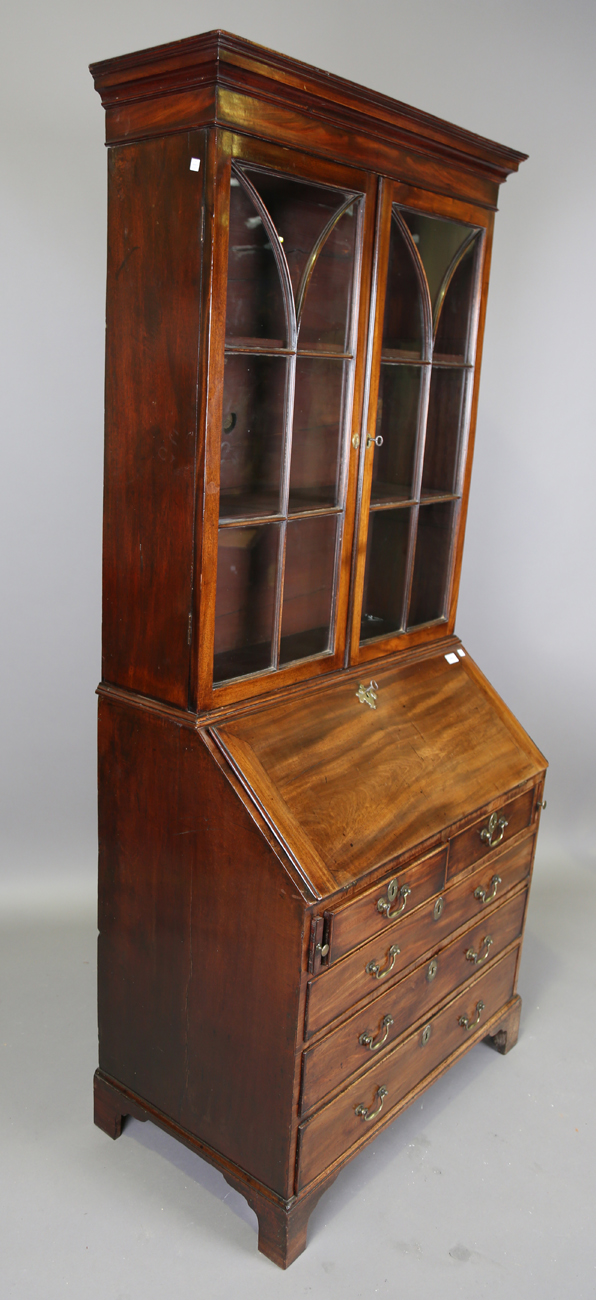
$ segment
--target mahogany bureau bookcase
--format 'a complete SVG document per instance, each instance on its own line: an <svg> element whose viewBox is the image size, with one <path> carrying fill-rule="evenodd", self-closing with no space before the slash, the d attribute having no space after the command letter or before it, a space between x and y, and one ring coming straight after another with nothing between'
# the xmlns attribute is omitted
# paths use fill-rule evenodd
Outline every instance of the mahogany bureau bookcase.
<svg viewBox="0 0 596 1300"><path fill-rule="evenodd" d="M525 156L309 66L219 31L92 65L106 114L109 170L103 656L100 708L99 1068L95 1080L95 1122L116 1138L126 1114L155 1122L218 1167L257 1211L260 1249L283 1268L305 1247L308 1213L343 1165L480 1038L506 1053L516 1040L520 1007L516 981L546 762L454 636L497 187Z"/></svg>

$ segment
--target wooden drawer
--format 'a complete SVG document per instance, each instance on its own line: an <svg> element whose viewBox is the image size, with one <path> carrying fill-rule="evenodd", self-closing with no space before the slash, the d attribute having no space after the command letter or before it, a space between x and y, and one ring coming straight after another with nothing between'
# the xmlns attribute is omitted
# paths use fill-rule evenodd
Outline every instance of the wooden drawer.
<svg viewBox="0 0 596 1300"><path fill-rule="evenodd" d="M301 1102L301 1110L305 1114L355 1072L383 1058L394 1041L414 1023L486 965L493 963L506 946L521 934L527 894L525 889L492 911L438 954L363 1008L354 1016L312 1047L304 1050ZM466 955L474 951L478 957L477 964ZM361 1041L363 1035L369 1036L373 1045Z"/></svg>
<svg viewBox="0 0 596 1300"><path fill-rule="evenodd" d="M398 871L389 872L370 889L334 912L324 914L328 924L329 964L374 935L379 934L391 926L393 921L412 912L418 906L441 891L444 887L447 846L443 846L423 859L416 861Z"/></svg>
<svg viewBox="0 0 596 1300"><path fill-rule="evenodd" d="M383 986L395 981L401 972L428 953L432 954L447 937L476 916L483 908L527 876L531 867L534 845L534 835L499 856L492 876L484 865L465 879L453 885L435 900L431 900L360 947L309 982L306 1012L306 1034L310 1036L364 998L377 996ZM366 968L375 963L380 972L387 971L380 979ZM484 895L486 902L475 894L476 888ZM499 883L492 883L498 873Z"/></svg>
<svg viewBox="0 0 596 1300"><path fill-rule="evenodd" d="M495 848L511 839L531 823L536 795L536 790L532 789L515 799L505 803L490 817L485 813L471 827L452 838L450 842L447 869L447 875L449 879L493 852ZM501 819L508 824L501 825Z"/></svg>
<svg viewBox="0 0 596 1300"><path fill-rule="evenodd" d="M352 1084L337 1098L301 1125L297 1190L301 1190L364 1136L374 1132L375 1120L367 1120L357 1113L357 1107L363 1106L373 1113L380 1107L379 1088L387 1089L379 1118L383 1118L439 1065L466 1042L470 1031L460 1024L460 1017L467 1016L470 1022L475 1022L478 1015L480 1027L509 1000L513 992L518 951L517 947L465 989L442 1010L381 1060L364 1076ZM479 1001L484 1003L483 1010L478 1010Z"/></svg>

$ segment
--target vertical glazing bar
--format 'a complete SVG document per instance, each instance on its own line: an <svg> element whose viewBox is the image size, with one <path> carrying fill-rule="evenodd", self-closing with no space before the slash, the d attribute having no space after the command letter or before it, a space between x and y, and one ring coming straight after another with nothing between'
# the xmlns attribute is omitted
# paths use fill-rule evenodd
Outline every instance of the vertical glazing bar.
<svg viewBox="0 0 596 1300"><path fill-rule="evenodd" d="M280 646L285 566L285 548L288 512L294 405L296 374L296 353L287 359L285 407L280 490L280 511L284 517L284 521L280 527L280 534L276 580L275 610L272 637L272 665L275 670L278 666Z"/></svg>
<svg viewBox="0 0 596 1300"><path fill-rule="evenodd" d="M428 363L422 366L419 412L412 493L417 504L412 508L409 534L401 625L402 631L407 627L410 598L414 567L415 551L423 468L432 366Z"/></svg>

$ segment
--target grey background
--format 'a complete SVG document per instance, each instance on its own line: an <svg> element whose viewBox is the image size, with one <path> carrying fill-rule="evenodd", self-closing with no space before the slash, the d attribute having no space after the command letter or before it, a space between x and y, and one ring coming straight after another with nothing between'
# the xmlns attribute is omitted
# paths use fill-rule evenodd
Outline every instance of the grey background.
<svg viewBox="0 0 596 1300"><path fill-rule="evenodd" d="M594 139L596 8L591 0L306 0L291 6L272 1L56 0L51 4L12 1L3 10L1 97L2 280L1 341L2 786L0 932L3 967L0 1064L5 1067L3 1223L8 1232L3 1261L9 1296L152 1300L155 1294L227 1296L240 1287L268 1296L397 1294L420 1296L594 1296L594 1259L588 1229L593 1205L594 1136L591 1115L592 918L596 897L594 865L594 554L595 550ZM220 26L364 84L531 154L501 191L487 320L475 462L457 629L469 651L551 761L520 990L524 997L524 1033L506 1063L480 1047L340 1178L315 1215L308 1254L284 1277L255 1255L254 1217L207 1167L147 1126L132 1126L115 1147L89 1124L89 1084L95 1061L93 982L95 855L95 687L99 676L104 294L106 198L103 112L86 68L89 62Z"/></svg>

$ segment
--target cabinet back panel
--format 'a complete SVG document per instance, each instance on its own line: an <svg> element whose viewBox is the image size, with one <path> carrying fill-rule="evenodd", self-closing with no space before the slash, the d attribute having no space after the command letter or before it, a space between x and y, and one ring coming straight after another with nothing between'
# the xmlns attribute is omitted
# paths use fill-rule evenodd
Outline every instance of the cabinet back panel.
<svg viewBox="0 0 596 1300"><path fill-rule="evenodd" d="M190 158L204 155L202 132L111 149L109 155L109 222L107 299L106 414L106 465L104 554L103 677L108 681L186 708L188 692L193 533L200 280L202 175L190 170Z"/></svg>

